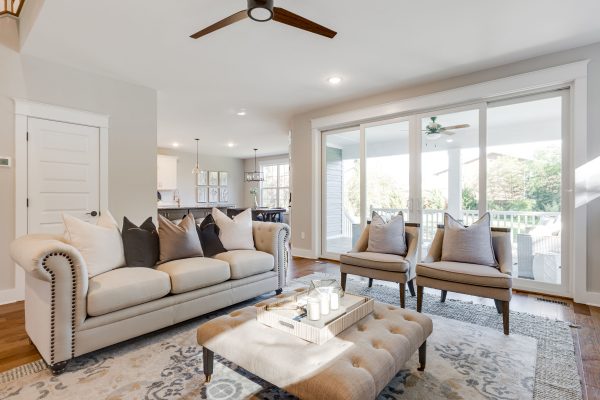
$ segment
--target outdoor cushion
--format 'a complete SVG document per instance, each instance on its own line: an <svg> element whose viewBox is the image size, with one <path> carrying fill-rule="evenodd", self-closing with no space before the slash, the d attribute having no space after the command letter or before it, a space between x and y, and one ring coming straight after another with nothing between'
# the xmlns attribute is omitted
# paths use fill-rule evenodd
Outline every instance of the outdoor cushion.
<svg viewBox="0 0 600 400"><path fill-rule="evenodd" d="M229 266L226 262L215 259L200 257L186 259L176 260L159 265L156 269L164 272L169 275L171 282L171 293L178 294L214 285L229 280L230 276L230 270Z"/></svg>
<svg viewBox="0 0 600 400"><path fill-rule="evenodd" d="M403 256L392 254L388 254L368 252L352 252L340 255L340 263L374 269L395 272L407 272L410 268L410 264Z"/></svg>
<svg viewBox="0 0 600 400"><path fill-rule="evenodd" d="M127 267L113 270L96 276L90 279L87 297L87 311L90 316L98 316L119 310L131 307L164 297L168 294L171 289L169 275L165 272L143 267Z"/></svg>
<svg viewBox="0 0 600 400"><path fill-rule="evenodd" d="M241 279L250 276L270 271L274 269L274 258L272 254L253 250L236 250L218 254L215 257L216 259L224 261L229 264L231 272L231 279Z"/></svg>
<svg viewBox="0 0 600 400"><path fill-rule="evenodd" d="M510 275L501 273L498 269L482 265L443 261L431 263L421 263L417 264L417 276L422 276L434 279L460 283L464 284L508 289L512 287L512 280Z"/></svg>

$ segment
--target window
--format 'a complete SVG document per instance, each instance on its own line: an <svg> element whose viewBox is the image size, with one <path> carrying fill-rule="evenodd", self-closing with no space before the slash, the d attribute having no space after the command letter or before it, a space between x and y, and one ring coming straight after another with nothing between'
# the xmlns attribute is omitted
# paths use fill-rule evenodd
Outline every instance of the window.
<svg viewBox="0 0 600 400"><path fill-rule="evenodd" d="M261 170L264 176L264 181L261 182L260 191L261 206L266 207L279 208L283 208L287 209L289 204L289 160L280 160L278 161L272 161L261 164Z"/></svg>

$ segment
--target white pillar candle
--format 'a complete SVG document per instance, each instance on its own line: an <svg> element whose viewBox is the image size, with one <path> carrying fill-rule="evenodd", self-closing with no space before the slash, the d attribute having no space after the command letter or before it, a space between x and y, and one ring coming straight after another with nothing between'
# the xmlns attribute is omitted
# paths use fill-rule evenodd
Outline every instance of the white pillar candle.
<svg viewBox="0 0 600 400"><path fill-rule="evenodd" d="M320 311L320 300L319 298L315 298L309 297L307 300L307 309L308 319L312 321L316 321L320 319L321 316Z"/></svg>
<svg viewBox="0 0 600 400"><path fill-rule="evenodd" d="M320 296L320 310L322 315L328 315L330 311L330 297L329 293L321 293Z"/></svg>
<svg viewBox="0 0 600 400"><path fill-rule="evenodd" d="M331 310L338 310L339 308L339 293L336 291L335 291L331 293L330 298L330 306Z"/></svg>

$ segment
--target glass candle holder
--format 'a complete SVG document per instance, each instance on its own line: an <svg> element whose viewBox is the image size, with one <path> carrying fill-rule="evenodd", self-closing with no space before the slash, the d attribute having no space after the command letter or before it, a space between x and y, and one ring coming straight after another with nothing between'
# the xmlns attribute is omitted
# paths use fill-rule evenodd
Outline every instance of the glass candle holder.
<svg viewBox="0 0 600 400"><path fill-rule="evenodd" d="M316 321L320 319L321 317L321 313L320 309L321 305L321 299L318 297L314 297L312 296L307 298L307 313L308 319L312 321Z"/></svg>
<svg viewBox="0 0 600 400"><path fill-rule="evenodd" d="M330 312L330 294L326 291L321 291L320 296L319 294L320 302L320 310L322 315L328 315Z"/></svg>
<svg viewBox="0 0 600 400"><path fill-rule="evenodd" d="M340 301L340 289L334 287L330 294L330 306L331 310L337 310L339 309Z"/></svg>

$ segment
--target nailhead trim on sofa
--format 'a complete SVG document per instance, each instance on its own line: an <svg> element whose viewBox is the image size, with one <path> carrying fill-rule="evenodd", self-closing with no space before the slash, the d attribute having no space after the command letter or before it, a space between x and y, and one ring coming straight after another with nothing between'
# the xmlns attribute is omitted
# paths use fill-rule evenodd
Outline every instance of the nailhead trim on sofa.
<svg viewBox="0 0 600 400"><path fill-rule="evenodd" d="M43 258L42 263L43 269L48 272L51 277L51 316L50 320L51 324L50 331L51 336L50 339L50 364L55 365L55 350L54 346L55 340L55 311L56 287L55 272L50 269L47 265L48 259L52 257L65 257L69 263L72 278L71 325L72 332L71 339L71 358L73 358L75 353L75 327L76 305L76 296L77 288L76 273L72 259L67 253L50 253Z"/></svg>

